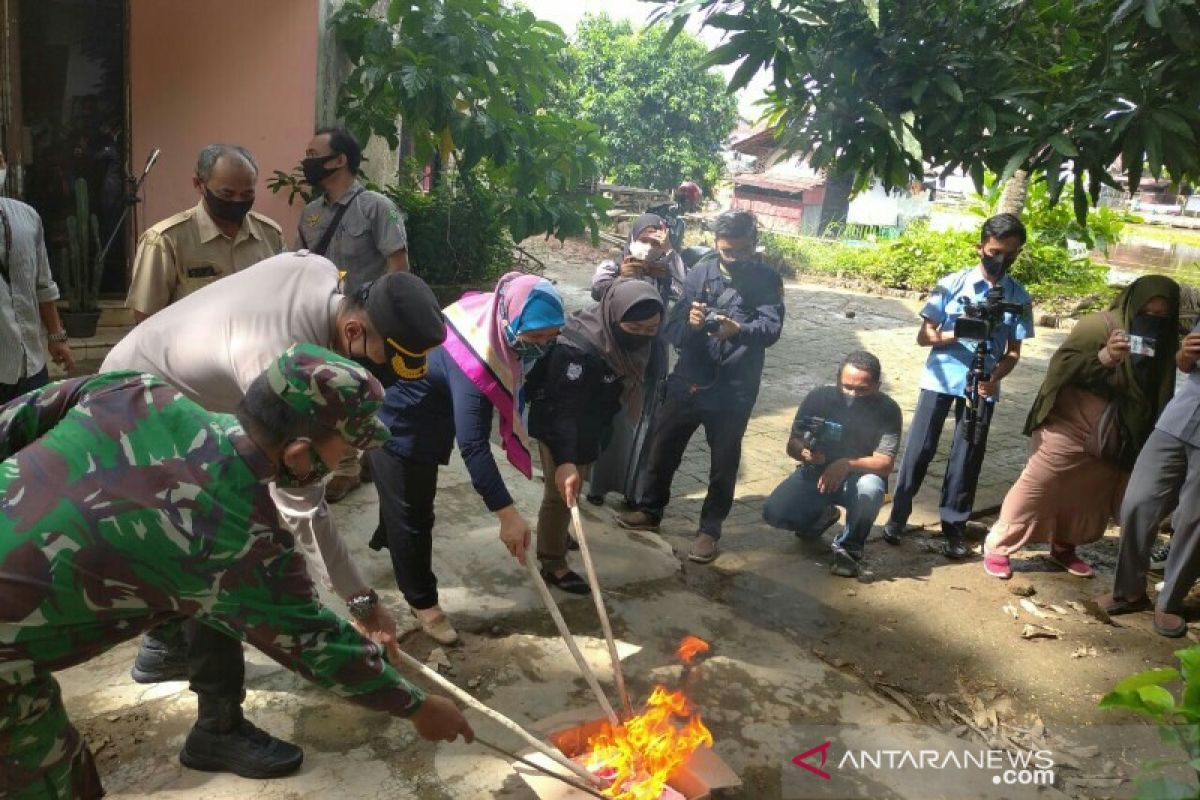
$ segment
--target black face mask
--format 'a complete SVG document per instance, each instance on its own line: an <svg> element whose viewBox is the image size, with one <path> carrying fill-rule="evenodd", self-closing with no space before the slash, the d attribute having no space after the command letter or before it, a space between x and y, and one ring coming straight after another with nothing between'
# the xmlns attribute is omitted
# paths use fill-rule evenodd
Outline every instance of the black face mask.
<svg viewBox="0 0 1200 800"><path fill-rule="evenodd" d="M1162 334L1168 321L1166 318L1147 314L1137 314L1132 318L1129 333L1134 335L1157 338Z"/></svg>
<svg viewBox="0 0 1200 800"><path fill-rule="evenodd" d="M338 168L330 168L324 165L339 154L334 153L327 156L316 156L302 159L301 165L305 180L311 185L316 187L325 179L336 172Z"/></svg>
<svg viewBox="0 0 1200 800"><path fill-rule="evenodd" d="M990 277L997 279L1004 275L1015 259L1001 254L991 255L981 254L981 263L986 274Z"/></svg>
<svg viewBox="0 0 1200 800"><path fill-rule="evenodd" d="M622 350L631 351L641 350L650 345L655 337L631 333L621 328L619 324L613 324L612 331L615 340L617 344Z"/></svg>
<svg viewBox="0 0 1200 800"><path fill-rule="evenodd" d="M211 216L224 221L240 224L250 211L254 203L253 199L242 201L234 201L221 198L206 187L204 197L206 206Z"/></svg>

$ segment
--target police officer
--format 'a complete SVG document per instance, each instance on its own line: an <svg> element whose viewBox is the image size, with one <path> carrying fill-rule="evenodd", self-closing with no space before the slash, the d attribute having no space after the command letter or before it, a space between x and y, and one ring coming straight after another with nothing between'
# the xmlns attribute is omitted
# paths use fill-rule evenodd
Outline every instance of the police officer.
<svg viewBox="0 0 1200 800"><path fill-rule="evenodd" d="M361 161L361 146L345 128L321 128L308 145L302 167L305 180L322 194L306 205L299 226L297 247L330 258L345 275L345 290L349 295L364 283L374 280L387 272L405 272L409 270L406 233L401 214L393 202L382 194L366 189L357 178ZM360 484L361 469L357 456L338 464L327 487L326 500L336 503Z"/></svg>
<svg viewBox="0 0 1200 800"><path fill-rule="evenodd" d="M193 184L200 198L196 206L166 219L147 229L139 241L134 261L131 284L126 304L138 322L205 285L283 251L282 228L270 218L252 211L258 175L257 163L246 149L236 145L214 144L206 147L199 153Z"/></svg>

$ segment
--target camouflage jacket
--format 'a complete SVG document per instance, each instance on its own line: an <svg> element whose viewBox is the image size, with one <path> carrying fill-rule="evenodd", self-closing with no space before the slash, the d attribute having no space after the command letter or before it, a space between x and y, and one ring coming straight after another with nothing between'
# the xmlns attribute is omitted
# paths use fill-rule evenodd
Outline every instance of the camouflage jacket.
<svg viewBox="0 0 1200 800"><path fill-rule="evenodd" d="M130 371L57 382L0 407L0 669L0 674L60 669L81 663L148 628L180 615L191 616L249 642L288 668L360 705L406 717L418 708L425 695L381 660L380 650L319 602L302 557L293 547L292 536L281 528L267 486L275 470L232 415L212 414L157 379Z"/></svg>

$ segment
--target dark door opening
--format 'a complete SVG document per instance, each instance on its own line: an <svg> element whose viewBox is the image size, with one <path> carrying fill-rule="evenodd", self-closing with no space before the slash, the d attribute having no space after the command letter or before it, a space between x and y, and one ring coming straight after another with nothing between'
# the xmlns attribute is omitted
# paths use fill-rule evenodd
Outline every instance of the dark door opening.
<svg viewBox="0 0 1200 800"><path fill-rule="evenodd" d="M67 274L67 260L79 252L89 252L93 263L101 246L107 242L120 218L125 200L127 136L125 0L19 0L20 80L20 96L24 200L34 207L43 218L47 249L57 281ZM123 296L126 288L127 236L118 235L105 260L101 293ZM96 219L97 235L84 246L72 245L67 219L78 218L80 211Z"/></svg>

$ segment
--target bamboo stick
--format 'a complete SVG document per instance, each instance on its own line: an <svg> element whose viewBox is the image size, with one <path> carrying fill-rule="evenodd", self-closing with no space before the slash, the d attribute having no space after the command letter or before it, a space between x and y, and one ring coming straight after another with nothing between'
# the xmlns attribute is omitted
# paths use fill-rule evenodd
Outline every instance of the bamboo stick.
<svg viewBox="0 0 1200 800"><path fill-rule="evenodd" d="M610 800L592 788L569 777L553 771L530 760L492 744L476 736L474 743L481 745L498 754L527 766L542 774L556 779L579 791L586 793L601 800Z"/></svg>
<svg viewBox="0 0 1200 800"><path fill-rule="evenodd" d="M595 675L581 653L549 589L541 575L532 549L527 547L525 561L527 569L563 640L606 716L614 727L619 725L618 717L600 685Z"/></svg>
<svg viewBox="0 0 1200 800"><path fill-rule="evenodd" d="M394 664L402 663L414 669L466 705L524 739L532 747L580 777L592 785L603 787L607 785L604 781L524 729L519 724L491 708L422 662L401 650L394 641L388 646L387 651Z"/></svg>
<svg viewBox="0 0 1200 800"><path fill-rule="evenodd" d="M571 519L579 545L594 603L608 647L614 677L621 702L627 716L632 716L632 709L626 687L621 665L607 611L602 596L597 574L583 528L580 512L576 503L570 506Z"/></svg>

